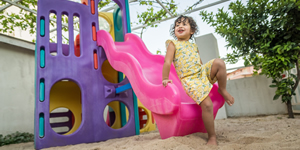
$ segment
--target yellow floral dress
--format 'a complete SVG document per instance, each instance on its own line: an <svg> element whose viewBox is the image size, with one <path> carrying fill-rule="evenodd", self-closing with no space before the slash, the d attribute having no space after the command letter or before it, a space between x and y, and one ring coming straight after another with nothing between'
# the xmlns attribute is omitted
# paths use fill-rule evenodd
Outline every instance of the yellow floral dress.
<svg viewBox="0 0 300 150"><path fill-rule="evenodd" d="M209 61L205 64L201 65L200 56L198 52L198 48L196 44L195 43L191 43L188 41L166 40L166 48L172 41L175 46L175 50L176 49L173 61L177 74L186 93L199 105L208 95L213 85L217 80L216 77L212 80L210 76L212 64L213 64L214 59Z"/></svg>

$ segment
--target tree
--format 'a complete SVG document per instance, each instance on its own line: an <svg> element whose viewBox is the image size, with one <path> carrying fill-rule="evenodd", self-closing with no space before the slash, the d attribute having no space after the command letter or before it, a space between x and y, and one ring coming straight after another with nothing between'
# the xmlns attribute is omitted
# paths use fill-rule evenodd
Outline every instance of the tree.
<svg viewBox="0 0 300 150"><path fill-rule="evenodd" d="M167 11L163 9L159 8L161 9L155 13L154 11L154 7L149 7L151 8L147 8L147 11L140 13L142 14L137 14L137 17L139 21L139 23L142 23L143 25L147 25L151 27L156 27L159 25L155 25L151 23L161 20L167 17ZM177 7L174 1L174 0L169 1L171 2L162 2L164 5L168 10L170 12L174 15L178 15L176 13ZM140 5L145 5L154 6L152 5L156 2L152 1L142 1L141 0ZM141 39L142 37L144 30L148 27L143 27L141 31L140 35Z"/></svg>
<svg viewBox="0 0 300 150"><path fill-rule="evenodd" d="M15 30L15 28L19 27L23 30L29 30L31 34L34 34L36 29L36 14L32 12L24 11L26 10L21 9L19 13L5 13L4 11L0 11L0 25L2 25L2 28L0 28L0 32L5 33L10 33ZM152 27L157 27L157 25L151 25L151 23L162 19L166 17L167 17L167 12L157 4L157 1L149 0L138 0L139 5L144 5L149 6L146 11L139 14L137 16L139 19L139 24L148 25ZM31 9L36 12L37 8L37 0L17 0L19 4L26 7ZM174 1L172 0L163 0L165 1L161 1L169 11L174 13L177 9L177 7ZM110 0L103 0L99 2L98 7L99 10L104 7L112 3L114 1ZM7 2L1 0L0 5L4 6L8 4ZM63 23L67 23L67 19L63 18L62 19ZM160 8L158 9L160 10L154 11L154 7ZM54 26L55 24L52 20L50 25ZM80 3L80 0L72 0L75 1L79 1ZM65 27L64 30L68 30ZM147 27L143 28L144 29Z"/></svg>
<svg viewBox="0 0 300 150"><path fill-rule="evenodd" d="M0 33L10 33L15 30L15 28L19 27L23 30L29 30L31 34L35 34L36 26L36 15L34 11L36 12L37 8L37 0L15 0L21 5L33 10L33 12L29 12L21 9L19 13L5 13L4 11L0 11L0 25L2 25L2 28L0 28ZM160 6L157 0L137 0L139 5L148 6L147 10L139 14L137 14L138 22L134 23L136 24L149 25L146 27L142 28L140 35L142 38L143 31L148 27L157 27L157 25L152 25L153 22L159 21L167 17L168 17L168 12ZM174 0L160 0L161 3L166 7L168 11L174 15L176 15L177 5ZM102 0L98 5L98 10L106 6L107 6L113 2L113 0ZM193 5L187 8L187 10L192 10L196 6L203 0L200 0ZM2 7L8 4L7 2L1 0L0 5ZM68 19L62 18L63 23L67 23ZM51 21L51 25L54 26L55 22ZM81 1L79 0L71 0L74 1ZM64 30L68 30L65 27Z"/></svg>
<svg viewBox="0 0 300 150"><path fill-rule="evenodd" d="M34 34L35 32L36 24L35 26L36 20L36 14L32 13L34 12L29 12L22 9L21 9L19 13L18 14L14 13L10 13L10 14L3 12L5 11L0 11L0 25L2 25L1 29L0 27L0 32L5 33L11 33L17 27L21 28L23 30L29 30L31 34ZM19 4L25 7L30 8L34 11L36 11L37 1L38 0L19 0ZM3 7L9 4L4 1L1 1L0 6L2 5Z"/></svg>
<svg viewBox="0 0 300 150"><path fill-rule="evenodd" d="M273 99L276 100L281 96L283 103L286 103L288 110L289 118L294 118L292 110L291 100L299 83L300 75L299 67L300 49L300 0L249 0L245 6L240 0L235 1L237 2L231 2L229 6L229 11L227 12L220 8L216 14L206 12L205 10L200 12L202 19L215 28L216 32L226 39L228 43L227 47L231 47L234 52L227 54L228 62L235 63L241 56L245 61L244 65L253 65L256 71L262 68L261 73L273 79L271 87L277 88ZM291 73L290 70L296 67L296 74ZM287 72L289 72L286 78L282 78L282 74Z"/></svg>

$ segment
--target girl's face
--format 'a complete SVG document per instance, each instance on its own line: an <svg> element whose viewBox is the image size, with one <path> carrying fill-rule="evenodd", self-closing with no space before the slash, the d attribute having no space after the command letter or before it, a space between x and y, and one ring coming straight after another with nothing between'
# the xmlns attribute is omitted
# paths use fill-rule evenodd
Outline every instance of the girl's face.
<svg viewBox="0 0 300 150"><path fill-rule="evenodd" d="M180 23L178 22L176 22L175 27L175 36L177 37L178 41L187 41L189 40L191 36L194 32L191 31L191 27L189 23L188 19L186 19L182 18Z"/></svg>

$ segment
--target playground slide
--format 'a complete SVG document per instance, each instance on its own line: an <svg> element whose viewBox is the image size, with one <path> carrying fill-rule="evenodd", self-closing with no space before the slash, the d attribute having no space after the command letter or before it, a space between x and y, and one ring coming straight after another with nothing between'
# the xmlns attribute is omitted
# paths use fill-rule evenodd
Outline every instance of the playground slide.
<svg viewBox="0 0 300 150"><path fill-rule="evenodd" d="M114 42L109 33L103 30L97 31L97 45L102 47L106 54L108 60L112 67L116 70L124 73L129 80L137 96L145 107L152 111L162 138L167 138L173 136L177 136L184 135L196 132L206 132L202 121L201 108L187 95L182 87L179 79L177 75L173 64L171 67L170 74L170 78L173 82L173 84L169 84L165 89L162 84L162 70L164 62L164 56L151 54L146 47L141 39L136 35L129 33L125 35L124 42ZM217 93L219 92L211 92L210 96L214 104L214 117L219 109L224 105L224 98ZM214 85L213 91L217 91L217 85Z"/></svg>
<svg viewBox="0 0 300 150"><path fill-rule="evenodd" d="M171 69L170 76L174 84L169 84L167 88L162 87L162 70L164 59L164 57L160 55L154 55L149 52L144 44L140 38L133 34L128 33L125 36L124 42L114 42L108 32L100 30L97 34L97 44L102 46L112 67L116 70L124 73L129 80L137 96L140 100L148 109L154 113L163 114L171 114L178 109L181 99L182 94L178 92L185 92L183 90L181 91L176 88L181 84L176 74L175 68L172 65ZM184 98L187 99L188 97Z"/></svg>

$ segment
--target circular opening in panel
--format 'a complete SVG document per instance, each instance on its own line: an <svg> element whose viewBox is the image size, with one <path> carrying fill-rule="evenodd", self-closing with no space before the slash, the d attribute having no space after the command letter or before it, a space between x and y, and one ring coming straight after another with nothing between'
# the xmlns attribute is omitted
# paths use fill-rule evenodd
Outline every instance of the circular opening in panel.
<svg viewBox="0 0 300 150"><path fill-rule="evenodd" d="M81 124L82 120L82 110L81 95L81 91L78 85L74 82L70 80L66 79L65 80L61 80L57 82L51 87L50 94L49 107L50 113L50 117L49 119L50 125L55 132L59 134L68 135L73 133L78 129Z"/></svg>
<svg viewBox="0 0 300 150"><path fill-rule="evenodd" d="M112 68L112 67L108 61L109 60L105 60L102 65L101 70L103 76L108 82L113 83L118 83L118 72Z"/></svg>
<svg viewBox="0 0 300 150"><path fill-rule="evenodd" d="M114 129L119 129L123 127L127 124L129 117L129 112L126 105L123 103L119 101L113 101L106 105L106 106L103 112L103 118L105 123L110 127Z"/></svg>
<svg viewBox="0 0 300 150"><path fill-rule="evenodd" d="M112 127L115 122L116 118L116 114L113 108L107 105L104 110L103 116L104 118L105 123L110 127Z"/></svg>
<svg viewBox="0 0 300 150"><path fill-rule="evenodd" d="M149 117L147 113L143 108L139 107L138 106L139 117L140 129L141 129L145 128L148 121Z"/></svg>
<svg viewBox="0 0 300 150"><path fill-rule="evenodd" d="M75 120L73 113L69 109L62 107L58 108L57 108L52 111L51 110L50 117L50 125L53 130L57 133L63 135L67 133L73 128Z"/></svg>

